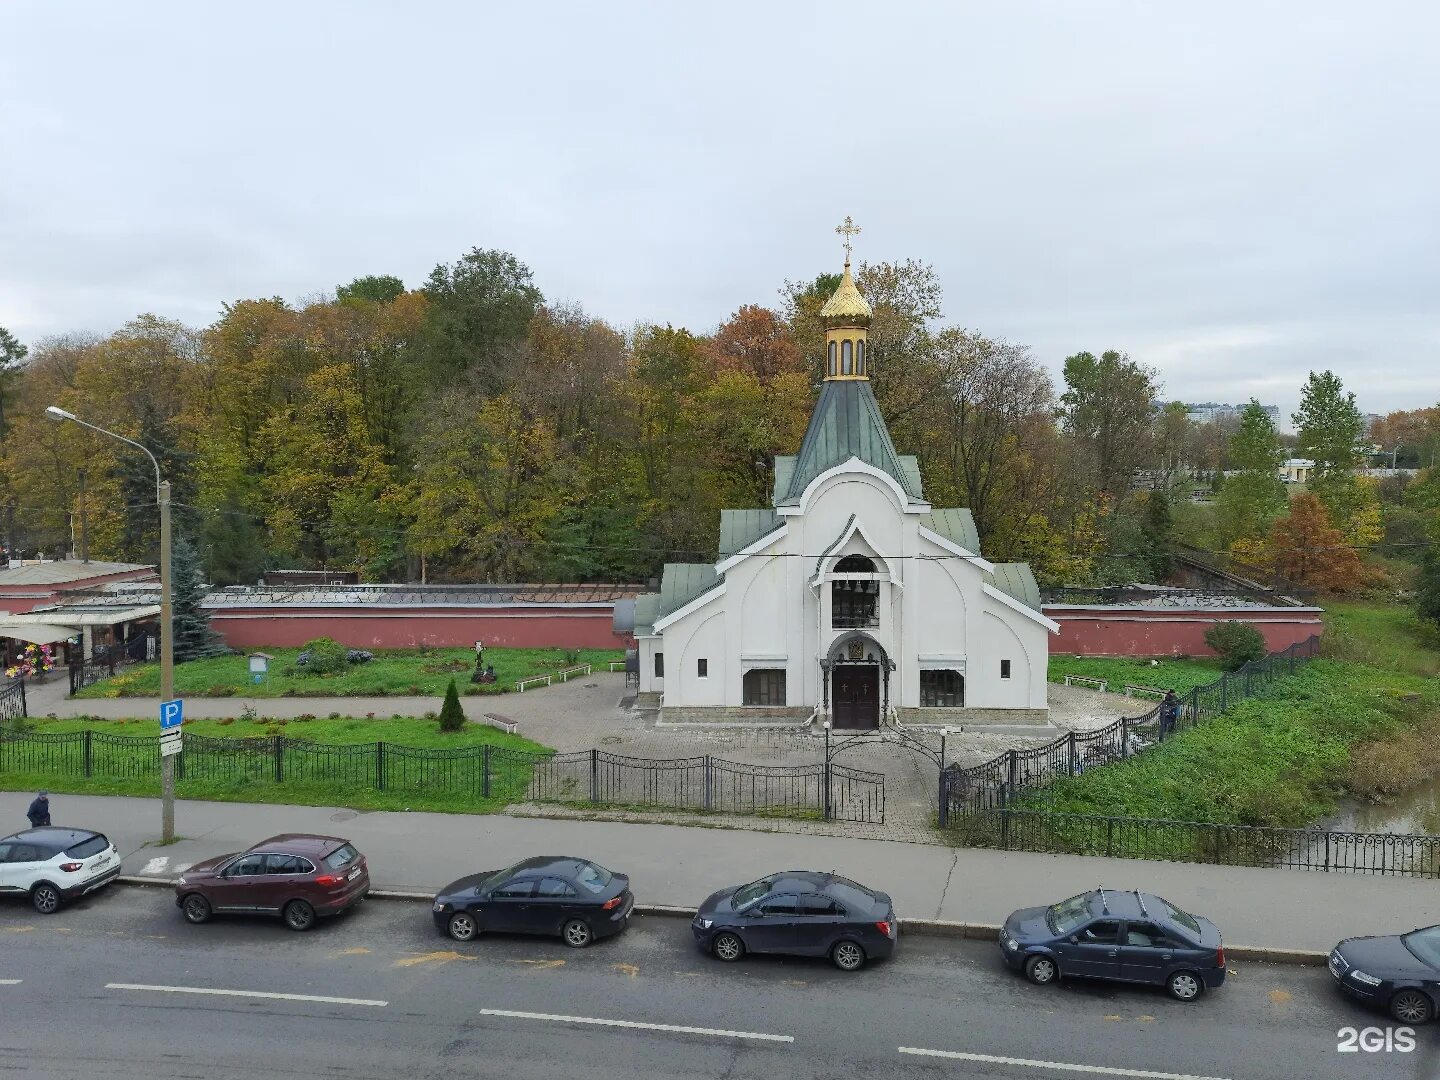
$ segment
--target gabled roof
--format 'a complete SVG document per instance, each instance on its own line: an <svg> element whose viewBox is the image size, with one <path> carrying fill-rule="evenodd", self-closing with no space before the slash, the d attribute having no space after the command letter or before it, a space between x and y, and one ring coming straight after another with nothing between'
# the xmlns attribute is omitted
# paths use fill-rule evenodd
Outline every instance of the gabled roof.
<svg viewBox="0 0 1440 1080"><path fill-rule="evenodd" d="M980 554L980 547L977 530L971 511L965 508L945 508L935 510L919 518L921 525L974 554Z"/></svg>
<svg viewBox="0 0 1440 1080"><path fill-rule="evenodd" d="M1002 592L1037 612L1041 611L1042 605L1039 589L1029 565L1025 563L994 564L993 571L990 576L990 583Z"/></svg>
<svg viewBox="0 0 1440 1080"><path fill-rule="evenodd" d="M790 482L794 473L796 458L792 456L777 456L774 460L774 486L772 494L772 504L777 506L782 503L789 489Z"/></svg>
<svg viewBox="0 0 1440 1080"><path fill-rule="evenodd" d="M0 587L15 585L57 585L120 574L127 574L155 569L153 565L73 560L57 560L48 562L26 563L12 568L0 569Z"/></svg>
<svg viewBox="0 0 1440 1080"><path fill-rule="evenodd" d="M712 564L666 564L663 571L660 596L660 605L657 620L678 610L713 587L721 579Z"/></svg>
<svg viewBox="0 0 1440 1080"><path fill-rule="evenodd" d="M660 607L661 597L659 593L644 593L635 598L634 633L637 637L654 635L653 623L660 617Z"/></svg>
<svg viewBox="0 0 1440 1080"><path fill-rule="evenodd" d="M739 553L756 541L779 528L782 522L778 513L772 508L758 509L725 509L721 511L719 554L721 560Z"/></svg>
<svg viewBox="0 0 1440 1080"><path fill-rule="evenodd" d="M907 469L896 451L868 379L850 379L825 382L785 488L780 487L780 459L776 460L777 506L796 505L810 483L824 472L855 457L892 477L910 498L917 502L924 501L917 467Z"/></svg>

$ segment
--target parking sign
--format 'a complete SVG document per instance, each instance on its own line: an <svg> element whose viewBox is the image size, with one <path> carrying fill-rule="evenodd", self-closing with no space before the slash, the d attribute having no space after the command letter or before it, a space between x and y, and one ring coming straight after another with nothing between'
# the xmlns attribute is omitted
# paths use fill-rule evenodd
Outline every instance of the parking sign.
<svg viewBox="0 0 1440 1080"><path fill-rule="evenodd" d="M160 727L162 731L166 731L179 728L183 722L183 702L180 698L161 702L159 711Z"/></svg>

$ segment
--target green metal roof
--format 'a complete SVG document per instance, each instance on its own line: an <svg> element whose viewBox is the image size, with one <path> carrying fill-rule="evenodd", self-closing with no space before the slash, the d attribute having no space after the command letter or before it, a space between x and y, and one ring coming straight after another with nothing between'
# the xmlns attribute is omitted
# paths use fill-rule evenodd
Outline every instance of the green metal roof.
<svg viewBox="0 0 1440 1080"><path fill-rule="evenodd" d="M798 503L806 487L822 473L855 457L886 473L896 480L912 500L923 501L918 468L907 469L896 451L868 379L825 381L787 485L781 489L779 463L777 458L777 495L783 490L783 497L777 500L777 505L793 505Z"/></svg>
<svg viewBox="0 0 1440 1080"><path fill-rule="evenodd" d="M772 497L772 504L778 506L783 502L794 472L796 459L794 456L777 456L774 460L774 487Z"/></svg>
<svg viewBox="0 0 1440 1080"><path fill-rule="evenodd" d="M635 603L635 621L634 632L636 636L650 636L654 633L653 624L660 616L660 607L661 597L660 593L645 593L637 596Z"/></svg>
<svg viewBox="0 0 1440 1080"><path fill-rule="evenodd" d="M964 508L947 508L935 510L921 518L921 523L927 528L975 554L980 554L980 548L976 526L971 511Z"/></svg>
<svg viewBox="0 0 1440 1080"><path fill-rule="evenodd" d="M719 554L720 559L739 553L756 541L779 528L781 524L781 518L773 508L759 509L725 509L721 511Z"/></svg>
<svg viewBox="0 0 1440 1080"><path fill-rule="evenodd" d="M1039 589L1029 565L1025 563L1006 563L994 565L991 583L999 590L1038 612L1042 607Z"/></svg>
<svg viewBox="0 0 1440 1080"><path fill-rule="evenodd" d="M662 577L659 610L656 617L662 618L678 610L713 587L721 579L712 564L665 564Z"/></svg>

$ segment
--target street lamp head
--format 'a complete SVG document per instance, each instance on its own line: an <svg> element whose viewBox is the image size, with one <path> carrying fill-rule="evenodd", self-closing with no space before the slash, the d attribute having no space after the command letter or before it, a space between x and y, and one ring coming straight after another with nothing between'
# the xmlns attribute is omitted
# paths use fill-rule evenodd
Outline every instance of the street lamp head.
<svg viewBox="0 0 1440 1080"><path fill-rule="evenodd" d="M69 420L74 421L78 419L74 414L52 405L46 408L45 413L51 420L62 421Z"/></svg>

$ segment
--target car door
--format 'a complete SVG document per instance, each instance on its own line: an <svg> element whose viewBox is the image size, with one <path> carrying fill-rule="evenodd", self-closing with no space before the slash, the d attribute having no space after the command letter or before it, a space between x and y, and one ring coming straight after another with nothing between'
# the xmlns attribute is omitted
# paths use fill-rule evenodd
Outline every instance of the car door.
<svg viewBox="0 0 1440 1080"><path fill-rule="evenodd" d="M12 883L10 869L8 863L10 853L14 845L9 842L0 843L0 892L7 892L14 891L15 887Z"/></svg>
<svg viewBox="0 0 1440 1080"><path fill-rule="evenodd" d="M793 953L800 951L797 947L798 925L801 919L798 894L775 894L755 905L747 919L747 926L744 934L746 945L751 951Z"/></svg>
<svg viewBox="0 0 1440 1080"><path fill-rule="evenodd" d="M1144 921L1128 921L1124 928L1120 946L1120 979L1140 983L1161 985L1176 955L1176 944L1155 924Z"/></svg>
<svg viewBox="0 0 1440 1080"><path fill-rule="evenodd" d="M806 955L827 955L847 924L846 913L836 900L823 893L801 894L799 907L801 914L796 923L796 939Z"/></svg>
<svg viewBox="0 0 1440 1080"><path fill-rule="evenodd" d="M1097 978L1118 978L1120 969L1119 958L1119 944L1122 922L1115 919L1099 919L1077 929L1059 948L1062 970L1065 974Z"/></svg>
<svg viewBox="0 0 1440 1080"><path fill-rule="evenodd" d="M530 928L536 933L558 933L565 919L577 911L578 893L574 886L563 878L549 876L540 878L536 884L534 897L530 902Z"/></svg>
<svg viewBox="0 0 1440 1080"><path fill-rule="evenodd" d="M266 855L265 879L256 892L256 903L268 910L280 910L289 899L304 898L315 904L323 901L323 891L311 884L311 877L314 873L313 865L307 860L293 855L272 853Z"/></svg>
<svg viewBox="0 0 1440 1080"><path fill-rule="evenodd" d="M514 877L494 888L484 908L484 929L512 932L532 932L529 924L532 916L531 903L533 899L536 881L533 877Z"/></svg>
<svg viewBox="0 0 1440 1080"><path fill-rule="evenodd" d="M266 855L261 853L244 854L231 862L221 874L212 888L212 909L219 911L248 912L263 910L262 899L266 882Z"/></svg>
<svg viewBox="0 0 1440 1080"><path fill-rule="evenodd" d="M39 849L34 845L19 841L13 841L0 845L0 891L9 892L20 892L27 891L33 883L39 866Z"/></svg>

